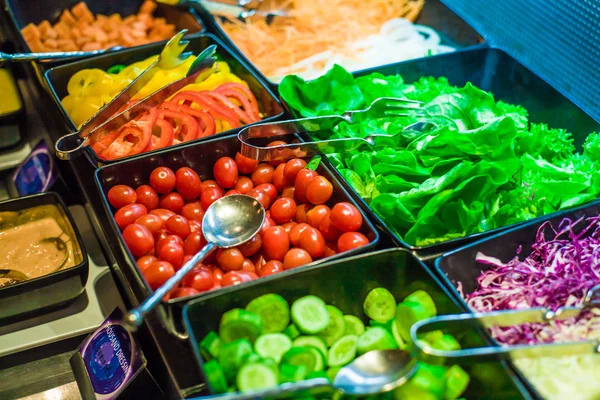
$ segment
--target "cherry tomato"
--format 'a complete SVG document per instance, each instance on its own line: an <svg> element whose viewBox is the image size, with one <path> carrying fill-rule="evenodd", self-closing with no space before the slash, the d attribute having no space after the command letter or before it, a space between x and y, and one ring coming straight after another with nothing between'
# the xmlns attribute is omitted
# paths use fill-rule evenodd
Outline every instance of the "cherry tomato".
<svg viewBox="0 0 600 400"><path fill-rule="evenodd" d="M312 259L310 255L306 250L297 248L293 248L288 251L285 256L283 263L284 269L290 269L302 266L312 262Z"/></svg>
<svg viewBox="0 0 600 400"><path fill-rule="evenodd" d="M177 271L183 265L184 251L182 244L174 243L168 243L163 245L157 249L157 256L160 260L169 262Z"/></svg>
<svg viewBox="0 0 600 400"><path fill-rule="evenodd" d="M330 218L330 214L329 214L322 218L318 228L319 230L326 240L336 242L339 237L343 232L338 229L331 224Z"/></svg>
<svg viewBox="0 0 600 400"><path fill-rule="evenodd" d="M274 200L275 200L278 194L277 190L273 184L262 184L255 186L254 190L260 190L264 192L269 196L271 204Z"/></svg>
<svg viewBox="0 0 600 400"><path fill-rule="evenodd" d="M328 206L324 205L318 205L313 208L307 212L306 217L306 222L313 227L319 228L321 220L327 215L329 215L331 211Z"/></svg>
<svg viewBox="0 0 600 400"><path fill-rule="evenodd" d="M184 200L181 195L175 192L170 193L165 195L161 197L159 204L161 208L167 209L177 214L180 214L183 206L184 206Z"/></svg>
<svg viewBox="0 0 600 400"><path fill-rule="evenodd" d="M128 248L135 257L140 257L147 254L149 252L154 248L154 239L150 231L145 227L139 224L134 223L127 226L123 232L123 238Z"/></svg>
<svg viewBox="0 0 600 400"><path fill-rule="evenodd" d="M176 190L184 199L188 200L197 198L200 194L202 190L202 183L200 178L196 172L192 169L187 167L182 167L177 170L176 175Z"/></svg>
<svg viewBox="0 0 600 400"><path fill-rule="evenodd" d="M221 187L226 189L233 188L237 182L238 176L238 167L236 163L232 158L228 157L221 157L215 164L213 168L213 172L215 180Z"/></svg>
<svg viewBox="0 0 600 400"><path fill-rule="evenodd" d="M313 207L312 205L306 204L302 204L297 207L296 215L294 219L296 223L306 223L307 221L307 214Z"/></svg>
<svg viewBox="0 0 600 400"><path fill-rule="evenodd" d="M333 187L331 183L325 177L321 176L317 176L310 182L306 189L306 196L309 202L316 205L326 203L331 197L333 193Z"/></svg>
<svg viewBox="0 0 600 400"><path fill-rule="evenodd" d="M330 257L338 253L336 244L330 242L326 242L325 249L324 258Z"/></svg>
<svg viewBox="0 0 600 400"><path fill-rule="evenodd" d="M169 236L171 234L165 229L160 229L158 232L153 235L155 240L155 243L158 245L159 242L163 239Z"/></svg>
<svg viewBox="0 0 600 400"><path fill-rule="evenodd" d="M311 229L311 226L306 223L299 223L290 231L289 235L290 243L294 246L299 246L300 242L300 235L307 229Z"/></svg>
<svg viewBox="0 0 600 400"><path fill-rule="evenodd" d="M209 187L203 191L200 198L200 202L203 209L207 210L209 206L217 200L223 197L223 193L221 189L217 187Z"/></svg>
<svg viewBox="0 0 600 400"><path fill-rule="evenodd" d="M289 249L289 239L288 235L282 227L278 226L274 226L266 230L263 236L263 250L265 255L268 260L276 260L283 261L285 255Z"/></svg>
<svg viewBox="0 0 600 400"><path fill-rule="evenodd" d="M332 208L330 217L332 225L341 231L346 232L350 232L358 230L362 225L363 220L362 215L358 209L350 203L344 202L338 203Z"/></svg>
<svg viewBox="0 0 600 400"><path fill-rule="evenodd" d="M274 227L276 225L274 221L271 218L267 217L266 217L264 222L263 223L263 227L262 225L260 232L259 230L259 235L264 238L264 234L270 227Z"/></svg>
<svg viewBox="0 0 600 400"><path fill-rule="evenodd" d="M172 216L176 214L173 211L161 208L159 209L154 209L149 212L149 214L155 215L159 217L165 222Z"/></svg>
<svg viewBox="0 0 600 400"><path fill-rule="evenodd" d="M114 218L118 226L121 230L125 229L127 226L133 223L140 217L147 214L147 210L143 205L139 204L129 204L119 209L115 214Z"/></svg>
<svg viewBox="0 0 600 400"><path fill-rule="evenodd" d="M165 194L171 192L175 188L176 182L176 175L170 168L166 167L158 167L151 172L150 179L150 184L157 192L161 194Z"/></svg>
<svg viewBox="0 0 600 400"><path fill-rule="evenodd" d="M290 233L293 228L298 225L296 222L291 221L291 222L286 223L282 225L282 226L288 235L288 237Z"/></svg>
<svg viewBox="0 0 600 400"><path fill-rule="evenodd" d="M185 240L183 246L184 250L184 254L192 256L196 254L203 246L207 244L207 243L203 236L201 232L192 232Z"/></svg>
<svg viewBox="0 0 600 400"><path fill-rule="evenodd" d="M235 248L228 249L219 249L217 252L217 261L220 267L225 271L232 271L241 269L244 261L244 256L239 249Z"/></svg>
<svg viewBox="0 0 600 400"><path fill-rule="evenodd" d="M256 199L259 203L260 202L265 209L266 210L270 207L271 201L271 199L269 195L265 192L261 190L259 190L255 188L246 194Z"/></svg>
<svg viewBox="0 0 600 400"><path fill-rule="evenodd" d="M202 191L203 191L209 188L218 188L222 190L222 188L213 180L207 180L202 183Z"/></svg>
<svg viewBox="0 0 600 400"><path fill-rule="evenodd" d="M250 174L255 170L258 165L258 161L244 156L242 155L238 152L235 157L235 161L238 167L239 172L240 172L244 174Z"/></svg>
<svg viewBox="0 0 600 400"><path fill-rule="evenodd" d="M149 266L144 272L143 274L149 286L154 290L155 290L164 284L175 272L174 268L169 262L163 261L158 261Z"/></svg>
<svg viewBox="0 0 600 400"><path fill-rule="evenodd" d="M324 255L325 249L325 240L323 236L319 230L314 228L304 230L300 235L299 240L299 246L308 252L312 258L318 258Z"/></svg>
<svg viewBox="0 0 600 400"><path fill-rule="evenodd" d="M273 166L264 163L258 165L256 169L252 172L251 177L252 182L256 186L265 183L272 183L273 180L274 170Z"/></svg>
<svg viewBox="0 0 600 400"><path fill-rule="evenodd" d="M293 186L289 187L287 187L282 191L281 196L283 198L289 198L294 199L295 187Z"/></svg>
<svg viewBox="0 0 600 400"><path fill-rule="evenodd" d="M307 164L304 160L297 158L290 160L286 163L284 173L285 177L288 182L295 182L296 177L299 171L303 169Z"/></svg>
<svg viewBox="0 0 600 400"><path fill-rule="evenodd" d="M177 244L183 246L184 242L183 241L179 236L171 234L169 234L169 235L159 240L156 244L156 249L157 253L158 253L161 247L168 244Z"/></svg>
<svg viewBox="0 0 600 400"><path fill-rule="evenodd" d="M214 286L215 282L215 278L211 269L202 265L200 265L195 267L187 274L182 282L184 286L191 287L199 292L203 292L209 290Z"/></svg>
<svg viewBox="0 0 600 400"><path fill-rule="evenodd" d="M255 266L255 270L259 273L262 267L262 266L266 264L266 261L261 253L257 253L252 257L252 261Z"/></svg>
<svg viewBox="0 0 600 400"><path fill-rule="evenodd" d="M254 188L254 184L251 179L245 176L239 176L234 188L236 190L243 194L247 194L248 192Z"/></svg>
<svg viewBox="0 0 600 400"><path fill-rule="evenodd" d="M189 228L190 226L190 231L191 233L198 232L202 233L202 224L200 221L192 220L188 220Z"/></svg>
<svg viewBox="0 0 600 400"><path fill-rule="evenodd" d="M255 267L251 260L247 258L243 262L241 270L244 271L249 272L256 273Z"/></svg>
<svg viewBox="0 0 600 400"><path fill-rule="evenodd" d="M187 219L190 220L202 221L204 216L204 210L199 202L193 202L187 204L183 206L181 211L181 215Z"/></svg>
<svg viewBox="0 0 600 400"><path fill-rule="evenodd" d="M137 260L137 265L139 269L142 273L153 263L159 261L157 257L150 255L146 255L141 257Z"/></svg>
<svg viewBox="0 0 600 400"><path fill-rule="evenodd" d="M186 218L180 215L174 215L167 220L165 224L165 228L170 232L182 238L182 239L186 239L190 233L190 228L188 222Z"/></svg>
<svg viewBox="0 0 600 400"><path fill-rule="evenodd" d="M116 185L109 190L107 196L109 202L115 209L119 209L124 206L128 204L132 204L136 203L137 199L137 195L135 191L130 187L126 185Z"/></svg>
<svg viewBox="0 0 600 400"><path fill-rule="evenodd" d="M276 140L277 141L270 142L267 146L267 147L271 147L288 144L285 142L280 140ZM275 160L273 161L269 161L269 164L273 166L277 166L285 162L280 160Z"/></svg>
<svg viewBox="0 0 600 400"><path fill-rule="evenodd" d="M289 182L286 180L284 172L286 164L281 164L277 166L277 167L274 171L273 180L273 184L279 192L280 192L293 181L289 181Z"/></svg>
<svg viewBox="0 0 600 400"><path fill-rule="evenodd" d="M235 286L252 280L251 276L247 275L244 271L231 271L224 274L221 280L221 286L224 287L231 286Z"/></svg>
<svg viewBox="0 0 600 400"><path fill-rule="evenodd" d="M246 242L238 246L238 248L245 257L249 257L257 253L260 249L262 245L262 240L261 236L257 234L250 239Z"/></svg>
<svg viewBox="0 0 600 400"><path fill-rule="evenodd" d="M147 185L140 185L136 190L137 199L137 203L145 206L148 211L154 210L158 207L159 201L159 197L157 193L151 186Z"/></svg>
<svg viewBox="0 0 600 400"><path fill-rule="evenodd" d="M294 181L295 191L295 196L297 200L301 203L307 203L308 201L306 193L307 193L307 188L311 181L318 176L318 172L314 171L306 168L301 170L297 173L295 183Z"/></svg>
<svg viewBox="0 0 600 400"><path fill-rule="evenodd" d="M213 270L213 276L215 284L215 287L217 284L220 288L221 284L221 281L224 274L224 273L220 268L216 267Z"/></svg>
<svg viewBox="0 0 600 400"><path fill-rule="evenodd" d="M280 261L275 260L271 260L266 263L260 268L259 275L262 277L270 275L284 271L284 266L282 262Z"/></svg>
<svg viewBox="0 0 600 400"><path fill-rule="evenodd" d="M239 191L234 189L232 189L228 191L223 195L226 196L234 195L238 195L243 194Z"/></svg>
<svg viewBox="0 0 600 400"><path fill-rule="evenodd" d="M190 255L184 255L183 262L184 265L192 259L192 256Z"/></svg>
<svg viewBox="0 0 600 400"><path fill-rule="evenodd" d="M170 299L180 298L192 296L196 295L200 293L199 291L193 288L189 287L182 287L174 289L170 293Z"/></svg>
<svg viewBox="0 0 600 400"><path fill-rule="evenodd" d="M139 224L146 227L153 235L159 232L163 227L165 222L161 218L156 215L151 214L143 215L136 219L135 223Z"/></svg>
<svg viewBox="0 0 600 400"><path fill-rule="evenodd" d="M369 242L368 238L359 232L346 232L340 236L338 240L337 245L339 252L343 252L351 250L368 244Z"/></svg>
<svg viewBox="0 0 600 400"><path fill-rule="evenodd" d="M280 198L274 202L270 209L271 213L271 218L278 224L283 224L292 221L296 214L296 204L294 200L289 198Z"/></svg>

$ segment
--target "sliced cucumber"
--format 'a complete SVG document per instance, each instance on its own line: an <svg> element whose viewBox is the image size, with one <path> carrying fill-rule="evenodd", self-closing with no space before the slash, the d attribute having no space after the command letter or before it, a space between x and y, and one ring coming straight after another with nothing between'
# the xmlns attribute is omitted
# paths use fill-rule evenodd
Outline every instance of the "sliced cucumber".
<svg viewBox="0 0 600 400"><path fill-rule="evenodd" d="M221 338L224 343L228 343L238 339L248 339L252 344L262 331L262 320L258 315L247 311L243 309L235 308L223 314L220 322L219 333Z"/></svg>
<svg viewBox="0 0 600 400"><path fill-rule="evenodd" d="M389 321L384 323L378 322L374 320L369 320L369 326L372 327L381 327L387 330L391 333L392 333L392 323L393 325L395 319L393 319Z"/></svg>
<svg viewBox="0 0 600 400"><path fill-rule="evenodd" d="M301 365L307 368L307 374L316 371L320 364L322 370L322 363L320 351L313 347L292 347L289 351L284 354L281 361L281 365L285 364L298 366Z"/></svg>
<svg viewBox="0 0 600 400"><path fill-rule="evenodd" d="M343 367L330 367L325 371L326 373L329 377L332 382L334 381L337 374L341 369Z"/></svg>
<svg viewBox="0 0 600 400"><path fill-rule="evenodd" d="M402 338L407 341L410 341L410 330L413 324L421 320L432 317L430 310L420 303L403 301L402 303L398 304L396 311L396 323L398 326L398 330Z"/></svg>
<svg viewBox="0 0 600 400"><path fill-rule="evenodd" d="M396 302L394 297L386 288L376 288L369 292L363 304L363 308L366 315L370 318L378 322L384 323L389 321L394 318L396 310Z"/></svg>
<svg viewBox="0 0 600 400"><path fill-rule="evenodd" d="M200 341L199 346L200 351L205 360L209 360L213 358L217 358L219 354L220 349L222 342L220 338L216 332L211 331Z"/></svg>
<svg viewBox="0 0 600 400"><path fill-rule="evenodd" d="M356 358L358 337L354 335L346 335L341 338L333 344L329 350L328 356L327 363L329 367L341 367L347 364Z"/></svg>
<svg viewBox="0 0 600 400"><path fill-rule="evenodd" d="M292 340L300 336L301 334L295 324L291 324L285 329L283 333L292 339Z"/></svg>
<svg viewBox="0 0 600 400"><path fill-rule="evenodd" d="M446 381L445 377L446 369L444 366L439 366L422 363L417 366L417 370L410 382L414 385L422 388L433 394L438 398L442 398L445 392Z"/></svg>
<svg viewBox="0 0 600 400"><path fill-rule="evenodd" d="M251 363L263 361L263 359L261 356L254 352L252 352L245 356L244 357L241 362L240 365L243 365L247 363Z"/></svg>
<svg viewBox="0 0 600 400"><path fill-rule="evenodd" d="M246 339L238 339L234 341L223 345L220 350L218 361L222 368L226 378L229 383L234 383L237 372L247 357L253 352L251 343Z"/></svg>
<svg viewBox="0 0 600 400"><path fill-rule="evenodd" d="M279 368L279 383L292 382L297 382L305 379L308 374L308 370L306 366L302 365L298 365L282 364Z"/></svg>
<svg viewBox="0 0 600 400"><path fill-rule="evenodd" d="M331 381L328 374L324 371L315 371L311 373L305 378L308 379L324 378L326 379L330 381Z"/></svg>
<svg viewBox="0 0 600 400"><path fill-rule="evenodd" d="M316 361L315 365L314 370L313 372L318 371L323 371L325 367L326 361L326 357L328 356L323 355L321 351L315 347L311 346L306 346L304 348L314 353Z"/></svg>
<svg viewBox="0 0 600 400"><path fill-rule="evenodd" d="M321 337L315 336L300 336L294 340L292 344L293 347L304 347L311 346L316 348L322 353L323 357L326 357L328 352L328 347L325 341Z"/></svg>
<svg viewBox="0 0 600 400"><path fill-rule="evenodd" d="M435 349L441 350L452 351L461 349L461 345L452 335L448 334L444 334L430 345Z"/></svg>
<svg viewBox="0 0 600 400"><path fill-rule="evenodd" d="M236 380L238 388L241 391L255 390L268 388L278 386L278 375L272 368L259 362L260 363L254 363L246 364L240 368Z"/></svg>
<svg viewBox="0 0 600 400"><path fill-rule="evenodd" d="M317 335L325 340L327 346L331 346L339 339L345 334L345 327L346 327L343 313L335 307L327 304L326 308L329 315L329 323L326 328L317 334Z"/></svg>
<svg viewBox="0 0 600 400"><path fill-rule="evenodd" d="M345 327L345 335L353 335L360 336L365 331L365 327L362 321L358 317L351 315L344 315Z"/></svg>
<svg viewBox="0 0 600 400"><path fill-rule="evenodd" d="M404 340L401 336L398 329L398 323L397 325L395 318L392 322L392 335L397 344L399 349L404 350L408 348L408 343L404 341Z"/></svg>
<svg viewBox="0 0 600 400"><path fill-rule="evenodd" d="M419 339L424 341L430 344L432 344L443 337L443 332L440 330L436 330L434 331L426 332L419 336Z"/></svg>
<svg viewBox="0 0 600 400"><path fill-rule="evenodd" d="M358 354L361 355L374 350L388 350L397 349L398 346L391 333L383 327L373 327L368 329L358 338L357 347Z"/></svg>
<svg viewBox="0 0 600 400"><path fill-rule="evenodd" d="M426 291L422 290L417 290L405 298L404 301L415 302L423 305L427 311L429 315L427 318L437 316L437 309L435 303L430 295Z"/></svg>
<svg viewBox="0 0 600 400"><path fill-rule="evenodd" d="M445 376L446 382L446 386L444 394L444 399L448 400L452 400L456 399L464 393L470 381L470 376L461 367L457 365L453 365L446 370Z"/></svg>
<svg viewBox="0 0 600 400"><path fill-rule="evenodd" d="M275 294L266 294L253 300L246 306L246 310L255 314L259 315L263 323L262 333L274 333L283 332L290 322L290 309L289 305L285 299L279 295Z"/></svg>
<svg viewBox="0 0 600 400"><path fill-rule="evenodd" d="M281 362L281 358L292 346L292 342L289 337L281 333L270 333L258 337L254 344L254 349L258 355L264 358L271 358L277 363Z"/></svg>
<svg viewBox="0 0 600 400"><path fill-rule="evenodd" d="M218 394L227 392L228 388L227 381L225 377L224 373L219 363L216 359L212 359L204 364L204 373L206 377L208 383L214 392Z"/></svg>
<svg viewBox="0 0 600 400"><path fill-rule="evenodd" d="M434 394L429 392L428 390L415 385L410 381L403 385L393 391L393 395L395 400L438 400L441 399Z"/></svg>
<svg viewBox="0 0 600 400"><path fill-rule="evenodd" d="M292 319L300 331L309 334L315 334L324 330L328 325L330 321L330 316L325 303L322 299L312 295L308 295L297 300L292 304L291 311Z"/></svg>

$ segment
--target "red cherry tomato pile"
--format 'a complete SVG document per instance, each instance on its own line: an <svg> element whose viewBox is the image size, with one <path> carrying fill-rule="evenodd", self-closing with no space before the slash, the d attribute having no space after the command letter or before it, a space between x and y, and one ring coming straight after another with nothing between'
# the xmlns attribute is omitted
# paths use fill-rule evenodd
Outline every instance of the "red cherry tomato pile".
<svg viewBox="0 0 600 400"><path fill-rule="evenodd" d="M261 119L258 103L253 93L242 84L230 82L221 85L212 91L183 91L176 94L173 98L150 110L116 130L100 135L94 134L91 138L91 146L100 157L106 160L112 160L170 146L179 143L201 138L257 121Z"/></svg>
<svg viewBox="0 0 600 400"><path fill-rule="evenodd" d="M266 219L259 233L249 241L235 248L218 250L201 264L197 265L170 294L170 298L187 296L226 286L235 285L293 268L368 244L369 240L359 231L364 221L360 211L350 203L340 201L331 208L326 205L333 193L333 187L327 178L308 168L304 160L296 159L274 165L254 161L238 153L235 158L221 157L213 167L214 180L202 181L194 170L184 167L175 172L166 167L158 167L150 175L148 184L135 189L124 185L116 185L108 191L108 201L117 210L114 217L132 254L136 257L138 266L151 288L156 289L207 243L200 231L205 210L217 199L232 194L246 194L258 200L266 210Z"/></svg>

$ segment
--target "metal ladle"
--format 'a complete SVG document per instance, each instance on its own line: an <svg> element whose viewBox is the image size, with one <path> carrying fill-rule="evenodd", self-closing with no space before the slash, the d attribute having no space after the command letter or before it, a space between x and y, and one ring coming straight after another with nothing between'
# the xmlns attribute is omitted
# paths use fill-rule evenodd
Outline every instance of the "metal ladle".
<svg viewBox="0 0 600 400"><path fill-rule="evenodd" d="M231 195L220 198L207 209L202 222L202 232L208 244L195 255L170 278L138 307L129 311L121 322L129 331L135 331L142 323L145 315L157 305L165 295L169 293L193 267L218 247L227 248L238 246L249 240L258 233L263 224L265 217L265 211L262 205L252 197L245 195Z"/></svg>

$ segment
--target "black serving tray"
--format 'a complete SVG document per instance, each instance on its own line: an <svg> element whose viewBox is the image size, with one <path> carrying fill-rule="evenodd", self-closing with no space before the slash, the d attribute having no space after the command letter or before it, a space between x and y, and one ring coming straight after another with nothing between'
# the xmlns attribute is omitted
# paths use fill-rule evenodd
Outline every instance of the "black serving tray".
<svg viewBox="0 0 600 400"><path fill-rule="evenodd" d="M548 221L555 227L565 218L575 221L583 217L595 217L600 215L600 201L596 201L588 205L576 208L572 210L557 213L550 217L528 222L504 232L447 253L435 260L435 268L445 286L453 288L451 292L461 311L473 312L456 289L460 281L464 294L470 294L477 289L476 279L490 267L475 261L477 253L480 252L488 256L497 258L505 262L515 257L520 248L518 258L522 259L532 252L531 246L535 241L536 235L540 226ZM572 230L578 234L587 224L581 223ZM545 230L546 239L550 239L551 231ZM532 385L529 391L536 392ZM521 379L526 380L520 373Z"/></svg>
<svg viewBox="0 0 600 400"><path fill-rule="evenodd" d="M439 55L366 70L353 75L358 77L376 73L387 75L400 74L406 82L413 82L424 76L447 77L450 84L461 87L470 82L479 88L492 93L495 99L522 106L529 111L529 122L544 123L553 128L562 128L572 133L576 148L580 152L587 136L591 133L600 130L600 123L589 115L546 82L503 51L495 48L484 47L475 49L465 49L452 53ZM349 191L355 199L381 230L389 234L398 246L408 248L424 260L432 260L446 252L487 236L527 223L527 221L427 246L415 246L404 241L383 222L360 196L350 187ZM530 221L541 220L553 215L558 215L563 211L559 211ZM313 139L307 134L302 132L301 137L309 142ZM288 112L297 117L299 116L283 102Z"/></svg>
<svg viewBox="0 0 600 400"><path fill-rule="evenodd" d="M38 24L44 20L48 20L52 24L58 21L60 15L65 9L69 9L82 0L5 0L5 6L13 33L16 40L15 47L21 52L32 52L20 31L30 23ZM205 32L205 26L197 13L193 9L186 10L157 3L158 7L153 16L165 18L167 23L174 24L177 31L187 28L189 36ZM116 13L124 17L137 13L144 0L84 0L87 6L93 14L111 15ZM63 64L69 61L54 61L49 60L40 62L45 66L53 66ZM145 46L134 46L129 49L133 49ZM166 40L157 43L166 44Z"/></svg>
<svg viewBox="0 0 600 400"><path fill-rule="evenodd" d="M439 0L427 1L415 23L428 26L437 31L442 40L442 44L456 48L462 48L479 45L484 42L484 38L462 19ZM247 57L243 54L225 32L217 21L215 16L212 15L200 6L196 8L206 24L210 32L214 32L216 36L220 38L232 48L247 62L251 64ZM261 71L257 71L274 89L278 84L268 79Z"/></svg>
<svg viewBox="0 0 600 400"><path fill-rule="evenodd" d="M105 216L110 222L111 229L107 233L109 242L113 250L122 254L127 262L127 266L133 273L136 279L131 283L148 295L152 292L138 269L135 259L127 248L120 231L112 216L114 212L106 197L108 190L115 185L122 184L134 187L147 183L151 172L158 166L166 166L174 170L185 166L194 169L200 176L202 180L213 178L212 170L215 163L219 158L225 156L234 157L240 146L236 135L223 138L212 138L201 143L187 145L177 149L164 150L152 155L144 155L128 161L122 161L96 170L96 183L102 197ZM321 164L317 170L319 174L328 178L334 187L334 194L327 204L331 205L341 201L347 201L357 206L348 193L345 187L329 168ZM361 231L371 241L368 245L330 257L327 261L373 250L379 242L379 233L366 216ZM175 312L174 322L181 323L179 315L183 306L190 298L170 299L166 304L168 309ZM295 275L303 267L282 272L278 275L285 276ZM212 296L212 292L204 292L195 297ZM308 265L322 264L325 260L318 260ZM219 289L216 293L224 293L228 289Z"/></svg>
<svg viewBox="0 0 600 400"><path fill-rule="evenodd" d="M152 44L136 48L128 49L97 57L68 64L50 69L45 74L45 80L52 99L58 109L66 133L76 131L77 128L62 106L61 101L67 94L67 85L71 77L80 70L90 68L97 68L105 70L114 65L121 64L127 65L160 53L163 44ZM259 122L262 123L267 122L277 118L284 113L275 94L269 89L264 81L254 72L249 67L241 58L237 56L217 38L209 34L205 34L189 39L189 44L186 50L198 54L212 44L217 45L217 55L228 63L232 72L247 83L259 102L260 111L268 116ZM108 164L132 158L133 156L122 158L118 160L102 160L89 145L86 150L86 155L95 166ZM230 134L235 130L229 130L210 137L223 137ZM201 138L192 142L204 141L208 138ZM159 150L143 153L144 154L154 154ZM182 145L174 145L169 148L179 147Z"/></svg>
<svg viewBox="0 0 600 400"><path fill-rule="evenodd" d="M75 241L80 250L79 255L81 261L72 267L68 268L34 279L0 288L0 319L5 323L26 317L30 317L43 314L66 305L82 294L87 283L89 268L87 255L82 238L72 217L60 196L53 192L49 192L0 202L0 212L11 211L17 211L41 205L55 205L61 210L66 220L71 226Z"/></svg>
<svg viewBox="0 0 600 400"><path fill-rule="evenodd" d="M199 351L198 343L209 331L218 331L221 316L228 310L238 307L244 308L252 299L267 293L276 293L282 296L290 303L299 298L308 294L320 297L328 304L333 304L346 314L356 315L366 320L363 311L363 302L368 292L377 287L385 287L399 300L416 290L426 290L432 297L440 314L449 314L458 312L456 301L426 266L405 249L391 249L327 263L302 270L289 280L279 275L271 276L264 280L252 282L244 287L236 287L223 294L215 293L189 303L184 309L184 320L190 336L190 345L193 350L198 364L202 369L204 361ZM471 399L510 399L531 398L511 370L499 363L477 364L464 367L471 376L471 382L463 397ZM483 343L482 337L473 330L469 334L456 338L464 345L474 345Z"/></svg>

